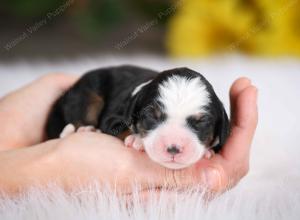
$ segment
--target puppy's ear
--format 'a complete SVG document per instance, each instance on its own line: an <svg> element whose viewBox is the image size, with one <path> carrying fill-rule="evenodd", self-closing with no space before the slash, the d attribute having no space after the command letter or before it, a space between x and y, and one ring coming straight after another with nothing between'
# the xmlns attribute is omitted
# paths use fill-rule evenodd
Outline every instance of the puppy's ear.
<svg viewBox="0 0 300 220"><path fill-rule="evenodd" d="M135 125L138 118L138 105L140 98L140 93L138 93L132 97L131 98L128 105L126 109L125 116L126 123L129 128L134 131L136 130Z"/></svg>
<svg viewBox="0 0 300 220"><path fill-rule="evenodd" d="M230 125L228 117L223 105L219 100L218 118L215 125L214 140L212 146L215 151L216 152L220 151L222 147L225 143L230 133Z"/></svg>

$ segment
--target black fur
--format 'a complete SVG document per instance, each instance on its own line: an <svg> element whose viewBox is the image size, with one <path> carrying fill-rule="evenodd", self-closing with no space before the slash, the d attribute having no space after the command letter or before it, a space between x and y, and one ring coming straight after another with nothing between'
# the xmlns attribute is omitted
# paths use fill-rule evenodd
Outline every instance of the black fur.
<svg viewBox="0 0 300 220"><path fill-rule="evenodd" d="M125 114L127 110L132 91L140 84L153 78L158 74L157 72L147 69L131 66L118 66L120 67L102 68L87 73L70 89L56 102L51 113L50 114L46 128L47 134L49 139L57 138L67 124L71 123L78 127L82 125L92 125L85 119L88 103L88 97L90 92L95 93L104 99L104 107L100 113L99 111L97 123L94 125L102 131L102 132L116 136L127 129L127 124L130 123Z"/></svg>
<svg viewBox="0 0 300 220"><path fill-rule="evenodd" d="M209 94L210 94L211 103L206 108L208 113L197 120L192 117L187 118L187 124L197 135L202 142L206 142L211 138L211 143L207 143L209 146L217 138L219 138L219 143L213 147L214 151L218 152L224 144L229 134L229 122L228 117L222 103L216 95L212 86L202 75L188 68L177 68L161 72L150 84L148 84L142 89L131 102L129 112L127 114L131 121L135 133L139 133L143 136L147 134L150 131L154 129L163 121L167 119L164 112L160 112L160 117L156 117L155 111L160 111L163 105L157 101L158 91L158 86L162 84L166 80L173 75L178 75L183 76L189 79L200 77L201 81L205 84Z"/></svg>
<svg viewBox="0 0 300 220"><path fill-rule="evenodd" d="M147 69L131 66L120 66L118 67L104 68L92 71L86 74L68 91L56 102L50 115L47 125L47 133L49 138L57 138L65 126L70 123L74 124L77 127L84 125L93 125L105 133L117 136L130 127L132 132L141 134L141 136L145 136L149 132L157 127L162 122L168 118L163 109L162 103L157 102L158 92L158 86L173 75L180 75L189 78L200 77L201 81L205 84L210 97L211 102L206 106L207 114L203 115L200 119L190 117L186 119L188 125L197 135L202 142L213 141L219 137L219 144L214 147L215 151L219 151L225 142L229 134L229 122L228 117L222 104L215 93L210 83L200 74L187 68L179 68L165 71L160 73ZM97 115L96 120L88 120L87 115L88 110L91 105L96 105ZM144 86L136 95L132 96L133 90L139 85L150 80L153 79L152 82ZM101 98L103 102L103 107L99 107L96 102L100 102ZM95 103L92 102L95 98Z"/></svg>

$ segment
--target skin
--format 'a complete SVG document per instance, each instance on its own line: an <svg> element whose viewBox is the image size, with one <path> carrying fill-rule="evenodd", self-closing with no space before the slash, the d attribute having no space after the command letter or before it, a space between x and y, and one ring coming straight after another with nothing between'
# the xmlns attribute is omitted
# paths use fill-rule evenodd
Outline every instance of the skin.
<svg viewBox="0 0 300 220"><path fill-rule="evenodd" d="M141 190L147 190L149 186L157 188L164 187L176 187L183 188L201 184L205 186L212 192L220 193L234 186L248 173L250 148L257 124L258 117L257 110L257 90L247 78L241 78L235 81L230 90L231 114L231 134L220 153L214 155L209 159L203 158L199 162L188 168L180 170L170 170L151 161L145 153L125 147L123 142L116 138L108 135L90 132L82 133L76 133L61 139L50 140L45 142L44 128L49 111L55 100L79 78L63 74L49 74L20 89L9 94L0 100L0 129L2 133L0 137L0 190L9 193L17 193L35 185L42 186L54 182L67 190L71 190L95 180L101 184L107 184L116 188L122 194L129 193L133 182L141 185Z"/></svg>

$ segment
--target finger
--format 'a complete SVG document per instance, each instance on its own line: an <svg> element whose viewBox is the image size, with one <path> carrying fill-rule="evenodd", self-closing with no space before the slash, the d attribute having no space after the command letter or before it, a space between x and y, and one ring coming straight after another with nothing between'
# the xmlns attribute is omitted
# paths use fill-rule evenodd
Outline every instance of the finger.
<svg viewBox="0 0 300 220"><path fill-rule="evenodd" d="M252 138L254 133L257 121L256 96L257 94L256 89L253 85L246 88L243 87L249 85L246 83L242 86L236 87L232 90L235 102L237 119L233 126L231 135L223 148L222 155L215 154L212 159L203 159L193 167L179 171L175 171L173 172L175 183L176 185L181 186L192 184L202 184L212 191L216 192L220 192L229 188L236 184L245 173L247 168L243 167L248 165L248 158L245 158L245 154L248 157ZM242 158L241 163L235 163ZM236 92L241 90L240 95Z"/></svg>
<svg viewBox="0 0 300 220"><path fill-rule="evenodd" d="M13 92L4 97L1 101L0 113L5 121L1 124L5 125L5 133L8 138L13 136L15 138L10 138L14 140L13 146L27 146L35 144L43 140L44 138L44 127L46 119L52 105L62 93L76 81L78 77L64 74L48 74Z"/></svg>
<svg viewBox="0 0 300 220"><path fill-rule="evenodd" d="M209 160L203 160L202 165L200 162L200 175L201 179L200 180L209 191L215 193L221 193L231 188L237 184L242 177L249 171L244 168L243 164L238 164L228 161L218 154L216 154Z"/></svg>
<svg viewBox="0 0 300 220"><path fill-rule="evenodd" d="M61 73L50 73L52 74L47 74L38 79L40 81L44 84L53 86L54 85L58 86L60 89L65 90L66 90L76 82L79 78L79 76L67 74Z"/></svg>
<svg viewBox="0 0 300 220"><path fill-rule="evenodd" d="M245 77L242 77L238 79L232 84L230 91L230 96L231 114L231 120L234 121L234 117L233 117L235 114L234 109L236 109L235 103L236 105L236 100L238 96L243 90L251 85L251 80Z"/></svg>
<svg viewBox="0 0 300 220"><path fill-rule="evenodd" d="M239 93L247 87L251 85L251 80L249 78L245 77L241 77L239 78L233 82L233 83L230 89L230 96L234 98L238 96Z"/></svg>
<svg viewBox="0 0 300 220"><path fill-rule="evenodd" d="M237 184L241 178L245 176L248 170L244 168L242 164L235 164L230 161L225 160L220 154L216 154L210 159L203 159L193 166L186 169L173 171L174 184L176 188L188 188L198 186L206 193L211 193L212 195L221 193L231 188Z"/></svg>
<svg viewBox="0 0 300 220"><path fill-rule="evenodd" d="M228 176L224 167L226 167L226 162L221 155L217 154L210 159L206 159L204 158L192 166L184 169L178 170L167 170L167 176L172 176L172 178L168 178L169 182L168 183L171 187L182 188L189 188L193 186L198 186L201 188L210 192L219 192L224 190L228 185Z"/></svg>
<svg viewBox="0 0 300 220"><path fill-rule="evenodd" d="M236 114L237 121L233 124L232 133L225 145L222 155L216 154L210 159L203 159L194 166L189 169L174 172L174 177L176 185L181 186L192 184L202 184L208 188L211 192L221 192L234 186L247 172L249 150L257 122L257 110L256 101L257 91L254 86L249 86L247 81L237 86L233 86L231 92L233 100L235 100ZM236 161L243 160L240 162Z"/></svg>
<svg viewBox="0 0 300 220"><path fill-rule="evenodd" d="M222 149L221 153L224 158L230 161L243 161L248 160L250 147L252 140L256 127L258 118L257 105L257 90L255 86L250 86L244 90L235 98L234 109L235 107L235 112L233 117L236 118L232 124L231 133Z"/></svg>
<svg viewBox="0 0 300 220"><path fill-rule="evenodd" d="M160 187L166 189L189 189L196 186L200 187L203 191L211 193L217 193L222 192L227 189L234 185L239 179L239 175L235 176L235 173L228 173L229 169L228 162L223 159L221 155L217 154L210 159L202 159L197 163L190 167L184 169L178 170L174 170L165 168L152 161L145 154L133 157L134 163L140 165L132 167L133 173L134 173L133 178L135 181L141 184L142 189L147 189L156 187Z"/></svg>
<svg viewBox="0 0 300 220"><path fill-rule="evenodd" d="M27 100L27 98L37 97L38 100L41 97L44 101L56 99L59 95L71 86L78 80L78 76L69 75L63 74L56 73L52 74L48 74L44 76L43 76L27 85L24 86L17 90L12 92L3 98L6 99L16 99L16 101L22 100L25 104L24 100ZM47 91L47 95L45 95L45 91ZM31 99L34 100L36 99Z"/></svg>

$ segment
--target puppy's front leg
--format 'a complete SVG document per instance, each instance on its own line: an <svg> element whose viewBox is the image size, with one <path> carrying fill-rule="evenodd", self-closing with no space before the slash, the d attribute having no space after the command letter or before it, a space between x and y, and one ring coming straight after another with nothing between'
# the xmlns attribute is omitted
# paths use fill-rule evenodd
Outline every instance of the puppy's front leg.
<svg viewBox="0 0 300 220"><path fill-rule="evenodd" d="M133 148L139 151L144 151L143 141L142 140L140 136L141 135L136 134L132 134L128 136L127 136L124 141L125 146L131 148Z"/></svg>
<svg viewBox="0 0 300 220"><path fill-rule="evenodd" d="M76 132L76 129L74 125L72 124L67 124L64 128L62 132L60 133L59 137L62 138L63 138L72 134Z"/></svg>
<svg viewBox="0 0 300 220"><path fill-rule="evenodd" d="M60 138L63 138L72 134L76 132L94 132L101 133L101 130L97 129L93 126L82 126L77 129L75 127L73 124L70 124L66 125L62 132L61 131Z"/></svg>
<svg viewBox="0 0 300 220"><path fill-rule="evenodd" d="M204 154L204 158L209 159L211 159L215 154L214 150L208 149L207 149Z"/></svg>

